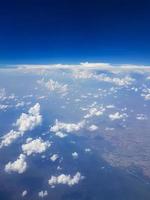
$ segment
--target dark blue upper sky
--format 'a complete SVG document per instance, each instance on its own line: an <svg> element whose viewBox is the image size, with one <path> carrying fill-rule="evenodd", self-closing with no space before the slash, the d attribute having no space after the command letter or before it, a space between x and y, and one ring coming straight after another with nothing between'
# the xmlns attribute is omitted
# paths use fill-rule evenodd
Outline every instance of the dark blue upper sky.
<svg viewBox="0 0 150 200"><path fill-rule="evenodd" d="M0 0L0 64L29 63L76 63L82 61L96 62L100 61L104 62L121 63L150 64L150 0Z"/></svg>

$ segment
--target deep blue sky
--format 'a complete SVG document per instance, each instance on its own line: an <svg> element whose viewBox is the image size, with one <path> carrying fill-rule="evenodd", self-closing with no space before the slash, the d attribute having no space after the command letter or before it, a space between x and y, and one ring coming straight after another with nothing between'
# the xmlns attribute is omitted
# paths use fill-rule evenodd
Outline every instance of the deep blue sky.
<svg viewBox="0 0 150 200"><path fill-rule="evenodd" d="M150 64L150 0L17 0L0 0L0 63L3 64L28 63L75 63L83 61L121 63Z"/></svg>

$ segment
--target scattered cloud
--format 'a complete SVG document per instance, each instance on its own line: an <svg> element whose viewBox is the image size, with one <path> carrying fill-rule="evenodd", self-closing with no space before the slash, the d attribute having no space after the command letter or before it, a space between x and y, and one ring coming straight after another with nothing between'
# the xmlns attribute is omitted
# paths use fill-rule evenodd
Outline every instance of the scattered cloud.
<svg viewBox="0 0 150 200"><path fill-rule="evenodd" d="M136 80L128 76L126 76L121 78L115 77L110 77L105 74L99 74L101 75L96 75L94 76L96 80L102 81L114 84L118 86L125 86L130 85Z"/></svg>
<svg viewBox="0 0 150 200"><path fill-rule="evenodd" d="M61 84L56 81L55 81L51 79L47 81L46 82L43 78L42 80L38 80L38 84L40 84L40 85L45 87L46 88L50 91L56 91L56 92L65 94L68 90L68 85L66 84Z"/></svg>
<svg viewBox="0 0 150 200"><path fill-rule="evenodd" d="M150 100L150 89L149 88L145 88L144 90L143 88L143 93L141 94L142 98L143 96L145 100Z"/></svg>
<svg viewBox="0 0 150 200"><path fill-rule="evenodd" d="M137 114L136 119L139 120L147 120L147 116L143 114Z"/></svg>
<svg viewBox="0 0 150 200"><path fill-rule="evenodd" d="M34 140L33 141L31 137L31 140L27 140L27 143L22 145L22 149L25 155L26 153L28 156L32 154L38 153L39 154L44 152L48 149L47 148L51 146L50 142L46 141L45 143L40 137L36 139Z"/></svg>
<svg viewBox="0 0 150 200"><path fill-rule="evenodd" d="M78 153L77 152L73 152L72 155L73 158L76 159L78 158Z"/></svg>
<svg viewBox="0 0 150 200"><path fill-rule="evenodd" d="M17 129L21 132L23 132L27 131L32 130L37 126L41 124L42 120L42 116L40 114L40 105L41 104L37 103L32 107L30 108L27 114L26 113L22 113L19 119L18 118L15 125L19 128Z"/></svg>
<svg viewBox="0 0 150 200"><path fill-rule="evenodd" d="M1 137L0 149L1 147L2 149L2 147L10 145L12 142L18 138L23 135L23 132L11 130L10 132Z"/></svg>
<svg viewBox="0 0 150 200"><path fill-rule="evenodd" d="M79 183L79 181L83 179L84 177L79 173L81 172L77 172L72 178L71 175L68 175L62 174L58 176L51 176L51 177L48 181L49 185L52 186L59 184L65 184L69 186L72 186Z"/></svg>
<svg viewBox="0 0 150 200"><path fill-rule="evenodd" d="M91 149L89 148L85 148L85 152L91 152Z"/></svg>
<svg viewBox="0 0 150 200"><path fill-rule="evenodd" d="M30 108L27 114L26 113L22 113L20 117L17 120L15 124L15 125L18 129L17 131L13 130L12 130L3 136L1 137L0 148L10 145L13 142L18 138L22 136L23 136L26 131L32 130L37 126L41 124L42 120L42 116L40 114L40 107L39 103L37 103L32 107Z"/></svg>
<svg viewBox="0 0 150 200"><path fill-rule="evenodd" d="M17 160L13 162L9 162L9 163L5 165L5 172L9 173L13 172L17 172L17 173L21 174L26 171L27 168L26 157L24 154L20 154Z"/></svg>
<svg viewBox="0 0 150 200"><path fill-rule="evenodd" d="M65 123L61 122L56 119L55 124L55 125L50 128L50 131L55 132L64 131L68 133L76 131L78 131L82 128L84 127L85 123L85 121L81 121L81 122L74 124L76 123Z"/></svg>
<svg viewBox="0 0 150 200"><path fill-rule="evenodd" d="M98 116L103 115L103 114L105 110L106 109L102 107L98 108L95 107L91 108L88 110L88 115L87 113L84 117L85 119L88 118L95 116Z"/></svg>
<svg viewBox="0 0 150 200"><path fill-rule="evenodd" d="M59 131L55 133L55 135L61 138L63 138L67 136L67 134L63 133L60 131Z"/></svg>
<svg viewBox="0 0 150 200"><path fill-rule="evenodd" d="M43 198L47 196L48 194L47 190L43 191L40 191L38 194L39 197Z"/></svg>
<svg viewBox="0 0 150 200"><path fill-rule="evenodd" d="M112 121L122 119L124 119L129 116L125 113L121 114L119 112L115 112L117 113L109 114L109 117Z"/></svg>
<svg viewBox="0 0 150 200"><path fill-rule="evenodd" d="M98 126L97 126L93 124L94 125L92 125L87 129L90 131L94 131L98 130Z"/></svg>
<svg viewBox="0 0 150 200"><path fill-rule="evenodd" d="M27 190L24 190L21 195L23 197L27 195Z"/></svg>
<svg viewBox="0 0 150 200"><path fill-rule="evenodd" d="M59 155L57 154L53 154L50 158L52 162L55 162L59 157Z"/></svg>

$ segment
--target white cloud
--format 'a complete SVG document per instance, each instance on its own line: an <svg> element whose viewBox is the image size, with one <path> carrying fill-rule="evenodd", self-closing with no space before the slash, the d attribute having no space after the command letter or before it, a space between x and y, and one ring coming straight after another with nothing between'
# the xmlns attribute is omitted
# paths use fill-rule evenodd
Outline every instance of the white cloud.
<svg viewBox="0 0 150 200"><path fill-rule="evenodd" d="M77 172L72 178L71 175L68 175L62 174L58 176L51 176L51 177L48 181L49 185L52 186L59 184L65 184L69 186L72 186L79 183L79 181L83 179L85 177L81 176L80 172Z"/></svg>
<svg viewBox="0 0 150 200"><path fill-rule="evenodd" d="M72 155L73 158L76 159L78 158L78 153L77 152L73 152Z"/></svg>
<svg viewBox="0 0 150 200"><path fill-rule="evenodd" d="M100 69L111 70L118 71L122 70L126 71L139 70L137 71L149 70L150 66L140 65L126 64L122 64L118 65L109 63L94 63L86 62L82 62L79 64L60 64L42 65L16 65L16 68L17 66L19 70L24 70L22 71L30 72L36 70L41 70L41 72L44 72L48 70L59 69L71 69L71 70L75 68L78 69Z"/></svg>
<svg viewBox="0 0 150 200"><path fill-rule="evenodd" d="M115 106L111 104L109 105L107 105L106 108L111 109L111 108L115 108Z"/></svg>
<svg viewBox="0 0 150 200"><path fill-rule="evenodd" d="M143 88L143 93L140 95L143 96L145 100L150 100L150 89L149 88L145 88L144 90Z"/></svg>
<svg viewBox="0 0 150 200"><path fill-rule="evenodd" d="M44 79L40 80L39 79L38 84L40 84L42 86L46 87L49 91L55 91L60 93L64 93L63 94L67 92L68 90L68 85L66 84L61 84L56 81L55 81L51 79L47 81L44 81Z"/></svg>
<svg viewBox="0 0 150 200"><path fill-rule="evenodd" d="M85 119L88 118L95 116L98 116L103 115L103 114L105 110L105 108L101 107L99 108L90 108L88 111L88 115L87 113L84 117Z"/></svg>
<svg viewBox="0 0 150 200"><path fill-rule="evenodd" d="M18 102L15 106L16 108L21 107L23 107L25 104L25 102L21 101L22 102Z"/></svg>
<svg viewBox="0 0 150 200"><path fill-rule="evenodd" d="M50 128L50 131L55 132L64 131L68 133L76 131L78 131L82 128L84 127L85 122L83 121L80 122L75 124L76 123L67 123L59 122L56 118L55 125Z"/></svg>
<svg viewBox="0 0 150 200"><path fill-rule="evenodd" d="M48 147L50 147L51 144L47 141L45 142L40 138L38 138L34 140L27 140L27 143L22 145L22 149L24 153L28 155L28 156L35 153L42 153L46 151Z"/></svg>
<svg viewBox="0 0 150 200"><path fill-rule="evenodd" d="M59 131L55 133L55 135L61 138L63 138L67 136L67 134L63 133L60 131Z"/></svg>
<svg viewBox="0 0 150 200"><path fill-rule="evenodd" d="M23 132L27 131L32 130L37 126L41 124L42 120L42 116L40 114L40 105L41 104L37 103L32 107L30 108L27 114L26 113L22 113L19 119L18 118L15 125L19 128L17 129L22 132Z"/></svg>
<svg viewBox="0 0 150 200"><path fill-rule="evenodd" d="M117 113L109 114L109 118L113 121L114 120L124 119L129 116L125 113L121 114L119 112L115 112Z"/></svg>
<svg viewBox="0 0 150 200"><path fill-rule="evenodd" d="M27 164L25 158L26 160L26 156L24 154L20 154L18 159L17 160L13 162L9 162L9 163L5 165L5 172L9 173L14 172L16 172L20 174L26 171L27 167Z"/></svg>
<svg viewBox="0 0 150 200"><path fill-rule="evenodd" d="M23 197L27 195L27 190L24 190L21 195Z"/></svg>
<svg viewBox="0 0 150 200"><path fill-rule="evenodd" d="M77 79L89 79L93 77L93 73L92 73L88 70L82 70L77 69L73 70L73 77Z"/></svg>
<svg viewBox="0 0 150 200"><path fill-rule="evenodd" d="M97 126L93 124L94 125L92 125L87 129L90 131L96 131L98 128L98 126Z"/></svg>
<svg viewBox="0 0 150 200"><path fill-rule="evenodd" d="M50 158L52 162L54 162L59 158L58 154L53 154Z"/></svg>
<svg viewBox="0 0 150 200"><path fill-rule="evenodd" d="M86 152L91 152L91 149L90 148L86 148L85 151Z"/></svg>
<svg viewBox="0 0 150 200"><path fill-rule="evenodd" d="M5 111L9 106L4 104L0 104L0 110L4 110Z"/></svg>
<svg viewBox="0 0 150 200"><path fill-rule="evenodd" d="M125 86L130 85L136 80L132 78L130 76L126 76L121 78L115 77L111 77L103 73L97 75L97 74L91 72L91 70L84 68L86 69L80 69L76 68L74 69L73 70L73 77L77 79L94 79L100 81L106 82L114 84L118 86ZM89 66L97 67L99 65L95 66L97 65L94 66L93 64L89 64ZM110 66L106 64L105 66ZM81 66L85 66L87 65L83 65Z"/></svg>
<svg viewBox="0 0 150 200"><path fill-rule="evenodd" d="M147 120L147 119L146 115L142 114L137 114L136 119L139 120Z"/></svg>
<svg viewBox="0 0 150 200"><path fill-rule="evenodd" d="M18 130L16 131L12 130L3 136L1 138L0 148L4 147L9 145L18 138L24 135L25 131L32 130L37 126L41 124L42 120L42 116L40 114L40 107L39 103L37 103L32 107L30 108L27 114L26 113L22 113L20 117L17 120L15 124L16 127L17 125Z"/></svg>
<svg viewBox="0 0 150 200"><path fill-rule="evenodd" d="M48 193L45 189L45 191L40 191L38 194L39 197L43 198L48 195Z"/></svg>
<svg viewBox="0 0 150 200"><path fill-rule="evenodd" d="M131 85L135 80L132 78L128 76L126 76L122 78L114 77L110 77L105 74L99 74L101 75L96 75L94 76L96 80L102 81L115 84L115 85L120 86L124 86Z"/></svg>
<svg viewBox="0 0 150 200"><path fill-rule="evenodd" d="M11 130L10 132L1 137L0 149L1 147L2 149L2 147L10 145L11 143L19 137L23 135L23 132Z"/></svg>

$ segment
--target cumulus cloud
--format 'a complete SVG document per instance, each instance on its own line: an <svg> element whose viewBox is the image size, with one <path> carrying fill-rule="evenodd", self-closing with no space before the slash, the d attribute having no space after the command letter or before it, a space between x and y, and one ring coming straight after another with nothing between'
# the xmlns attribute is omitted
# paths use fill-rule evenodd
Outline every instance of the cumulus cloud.
<svg viewBox="0 0 150 200"><path fill-rule="evenodd" d="M84 177L79 173L81 172L77 172L72 178L71 175L68 175L62 174L58 176L51 176L51 177L48 181L49 185L52 186L59 184L65 184L69 186L72 186L79 183L79 181L83 179Z"/></svg>
<svg viewBox="0 0 150 200"><path fill-rule="evenodd" d="M75 69L74 71L73 69L73 77L77 79L94 79L100 81L114 84L118 86L125 86L130 85L136 80L132 78L131 77L126 75L125 77L112 77L107 75L103 73L99 74L96 74L92 72L89 70L85 69L83 70L79 69Z"/></svg>
<svg viewBox="0 0 150 200"><path fill-rule="evenodd" d="M142 98L143 96L145 100L150 100L150 89L149 88L145 88L144 90L143 88L143 93L141 94Z"/></svg>
<svg viewBox="0 0 150 200"><path fill-rule="evenodd" d="M73 152L72 155L73 158L76 159L78 158L78 153L77 152Z"/></svg>
<svg viewBox="0 0 150 200"><path fill-rule="evenodd" d="M27 190L24 190L21 195L23 197L27 195Z"/></svg>
<svg viewBox="0 0 150 200"><path fill-rule="evenodd" d="M87 129L90 131L96 131L98 128L98 126L97 126L93 124L94 125L92 125Z"/></svg>
<svg viewBox="0 0 150 200"><path fill-rule="evenodd" d="M147 120L147 116L143 114L137 114L136 119L139 120Z"/></svg>
<svg viewBox="0 0 150 200"><path fill-rule="evenodd" d="M65 123L61 122L56 119L55 124L55 125L50 128L50 131L55 132L64 131L68 133L76 131L78 131L82 128L84 127L85 123L86 122L82 121L78 123L74 124L76 123Z"/></svg>
<svg viewBox="0 0 150 200"><path fill-rule="evenodd" d="M32 130L37 126L41 124L42 120L42 116L40 114L40 107L39 103L37 103L32 107L30 108L27 114L26 113L22 113L20 117L17 120L15 124L15 125L18 129L17 131L13 130L12 130L3 136L1 137L0 148L4 147L9 145L18 138L22 136L23 136L26 131Z"/></svg>
<svg viewBox="0 0 150 200"><path fill-rule="evenodd" d="M60 131L59 131L55 133L55 135L61 138L63 138L67 136L67 134L63 133Z"/></svg>
<svg viewBox="0 0 150 200"><path fill-rule="evenodd" d="M50 158L52 162L55 162L59 157L59 155L57 154L53 154Z"/></svg>
<svg viewBox="0 0 150 200"><path fill-rule="evenodd" d="M5 104L0 104L0 110L6 111L6 110L9 106Z"/></svg>
<svg viewBox="0 0 150 200"><path fill-rule="evenodd" d="M2 147L10 145L11 143L19 137L23 135L23 132L11 130L11 131L6 134L3 136L1 138L0 148L2 148Z"/></svg>
<svg viewBox="0 0 150 200"><path fill-rule="evenodd" d="M25 102L23 101L19 102L15 105L16 108L21 107L23 107L25 104Z"/></svg>
<svg viewBox="0 0 150 200"><path fill-rule="evenodd" d="M63 94L67 92L68 90L68 85L66 84L61 84L56 81L55 81L51 79L47 81L44 81L44 79L40 80L39 79L38 84L40 84L42 86L43 86L49 90L50 91L55 91L59 93L63 93Z"/></svg>
<svg viewBox="0 0 150 200"><path fill-rule="evenodd" d="M84 117L85 119L88 118L95 116L98 116L103 115L103 114L105 110L106 109L102 107L98 108L93 107L95 108L90 108L88 111L88 115L87 113Z"/></svg>
<svg viewBox="0 0 150 200"><path fill-rule="evenodd" d="M24 153L28 155L28 156L32 154L39 153L39 154L44 152L46 151L48 147L50 147L51 144L47 141L45 142L40 138L36 138L38 139L32 140L33 139L27 140L27 143L22 145L22 149Z"/></svg>
<svg viewBox="0 0 150 200"><path fill-rule="evenodd" d="M122 77L123 78L114 77L110 77L105 74L99 74L101 75L97 75L93 76L96 77L94 78L100 81L109 82L107 83L112 83L118 86L124 86L131 85L135 80L132 78L128 76Z"/></svg>
<svg viewBox="0 0 150 200"><path fill-rule="evenodd" d="M112 121L122 119L124 119L129 116L125 113L121 114L119 112L115 112L117 113L109 114L109 117Z"/></svg>
<svg viewBox="0 0 150 200"><path fill-rule="evenodd" d="M36 126L40 125L42 121L42 116L40 114L40 105L41 104L37 103L32 107L30 108L27 114L26 113L22 113L19 119L17 119L17 121L15 125L17 126L19 131L24 132L29 130L33 130Z"/></svg>
<svg viewBox="0 0 150 200"><path fill-rule="evenodd" d="M13 162L9 162L9 163L5 165L5 172L9 173L13 172L17 172L17 173L21 174L26 171L27 167L27 164L25 158L26 160L26 156L24 154L20 154L17 160Z"/></svg>
<svg viewBox="0 0 150 200"><path fill-rule="evenodd" d="M73 77L77 79L89 79L93 77L93 73L88 70L84 70L74 69L73 72Z"/></svg>
<svg viewBox="0 0 150 200"><path fill-rule="evenodd" d="M40 191L38 194L39 197L43 198L48 195L48 194L47 190L43 191Z"/></svg>
<svg viewBox="0 0 150 200"><path fill-rule="evenodd" d="M85 148L85 152L91 152L91 149L89 148Z"/></svg>

